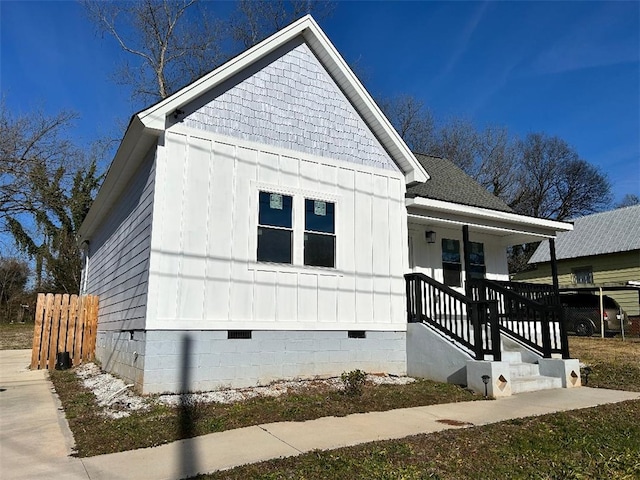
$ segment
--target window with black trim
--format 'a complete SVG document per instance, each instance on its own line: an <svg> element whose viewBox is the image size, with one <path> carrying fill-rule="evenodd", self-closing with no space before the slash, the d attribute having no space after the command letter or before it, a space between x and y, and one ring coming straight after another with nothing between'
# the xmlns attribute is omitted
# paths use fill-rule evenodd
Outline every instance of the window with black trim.
<svg viewBox="0 0 640 480"><path fill-rule="evenodd" d="M257 253L257 261L292 264L292 250L293 236L292 213L293 197L288 195L261 191L259 195L259 207Z"/></svg>
<svg viewBox="0 0 640 480"><path fill-rule="evenodd" d="M486 269L484 247L483 243L470 242L470 266L469 264L470 277L473 279L485 279Z"/></svg>
<svg viewBox="0 0 640 480"><path fill-rule="evenodd" d="M335 205L334 203L321 200L305 199L305 220L304 243L304 265L313 266L330 267L335 268L335 246L336 242L335 227Z"/></svg>
<svg viewBox="0 0 640 480"><path fill-rule="evenodd" d="M443 276L444 284L453 287L461 287L461 272L462 268L460 252L460 244L459 240L446 239L442 239L442 254Z"/></svg>

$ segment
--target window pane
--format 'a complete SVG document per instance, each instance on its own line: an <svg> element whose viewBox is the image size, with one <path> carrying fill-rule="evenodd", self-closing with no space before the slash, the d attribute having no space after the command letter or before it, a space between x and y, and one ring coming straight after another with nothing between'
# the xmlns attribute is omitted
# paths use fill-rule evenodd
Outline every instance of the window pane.
<svg viewBox="0 0 640 480"><path fill-rule="evenodd" d="M317 200L305 199L305 230L329 233L335 233L335 205L334 203Z"/></svg>
<svg viewBox="0 0 640 480"><path fill-rule="evenodd" d="M461 287L461 264L452 263L443 263L443 268L444 284L448 286L455 287Z"/></svg>
<svg viewBox="0 0 640 480"><path fill-rule="evenodd" d="M292 196L266 192L259 192L259 225L265 225L283 227L288 228L292 228Z"/></svg>
<svg viewBox="0 0 640 480"><path fill-rule="evenodd" d="M482 243L469 242L471 243L470 260L471 264L484 265L485 263L484 247Z"/></svg>
<svg viewBox="0 0 640 480"><path fill-rule="evenodd" d="M483 279L485 278L486 268L484 265L470 265L470 277L474 279Z"/></svg>
<svg viewBox="0 0 640 480"><path fill-rule="evenodd" d="M258 237L257 260L263 262L292 263L292 231L286 230L258 227Z"/></svg>
<svg viewBox="0 0 640 480"><path fill-rule="evenodd" d="M305 233L304 238L304 264L312 266L335 267L335 237L331 235L326 235L309 233Z"/></svg>
<svg viewBox="0 0 640 480"><path fill-rule="evenodd" d="M442 258L443 262L460 263L460 253L459 242L458 240L442 239Z"/></svg>
<svg viewBox="0 0 640 480"><path fill-rule="evenodd" d="M593 273L591 268L583 268L581 269L574 269L573 271L574 279L574 283L585 284L593 284Z"/></svg>

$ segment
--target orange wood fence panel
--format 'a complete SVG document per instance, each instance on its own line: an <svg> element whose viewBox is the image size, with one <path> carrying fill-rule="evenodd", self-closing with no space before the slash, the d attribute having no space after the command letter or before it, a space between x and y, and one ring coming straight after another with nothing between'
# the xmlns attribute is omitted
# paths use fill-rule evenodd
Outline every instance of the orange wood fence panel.
<svg viewBox="0 0 640 480"><path fill-rule="evenodd" d="M68 352L73 366L86 361L94 360L95 350L99 301L97 296L89 295L79 297L75 295L67 295L39 294L37 300L31 365L31 369L51 369L55 367L57 352Z"/></svg>

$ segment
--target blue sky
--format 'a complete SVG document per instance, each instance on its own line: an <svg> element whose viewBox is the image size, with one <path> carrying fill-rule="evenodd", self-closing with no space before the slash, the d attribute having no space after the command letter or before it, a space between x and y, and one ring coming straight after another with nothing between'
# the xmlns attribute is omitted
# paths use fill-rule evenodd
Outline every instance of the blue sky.
<svg viewBox="0 0 640 480"><path fill-rule="evenodd" d="M611 180L616 201L629 192L640 196L640 2L338 2L333 15L320 24L345 59L353 65L374 97L408 93L424 101L438 119L465 117L480 127L487 125L506 126L515 136L540 131L563 138L577 150L581 157L601 168ZM72 2L4 2L0 2L0 85L7 104L14 112L27 112L39 107L53 113L63 109L76 110L81 116L72 134L86 144L100 136L113 135L140 106L131 102L127 89L114 83L112 75L121 53L112 38L97 36L79 4Z"/></svg>

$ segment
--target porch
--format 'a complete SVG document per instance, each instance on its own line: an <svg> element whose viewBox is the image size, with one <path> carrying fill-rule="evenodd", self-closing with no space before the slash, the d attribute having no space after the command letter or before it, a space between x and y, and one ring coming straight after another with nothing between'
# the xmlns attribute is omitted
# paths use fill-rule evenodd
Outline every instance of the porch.
<svg viewBox="0 0 640 480"><path fill-rule="evenodd" d="M465 384L480 392L484 380L491 395L502 396L524 390L516 382L533 381L533 377L558 377L541 389L580 386L578 360L571 360L555 270L553 285L528 284L508 281L507 247L549 239L552 261L555 266L555 236L557 231L572 229L570 224L532 218L508 212L497 212L475 207L464 207L422 198L406 199L409 218L409 262L411 273L405 274L408 329L408 369L418 373L427 371L430 377ZM438 356L455 358L434 375L431 367L422 368L421 364L439 364Z"/></svg>

